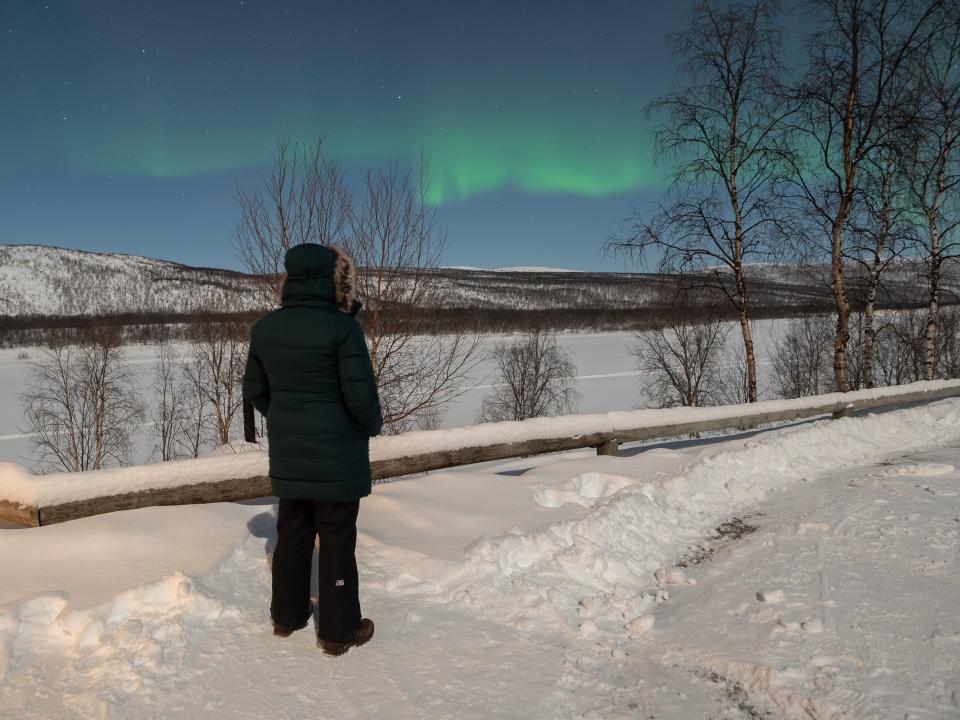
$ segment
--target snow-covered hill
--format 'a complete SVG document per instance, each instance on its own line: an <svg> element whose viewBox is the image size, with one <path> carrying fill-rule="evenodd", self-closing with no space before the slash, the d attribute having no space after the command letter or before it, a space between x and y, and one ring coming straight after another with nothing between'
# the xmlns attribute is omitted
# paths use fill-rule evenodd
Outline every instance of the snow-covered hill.
<svg viewBox="0 0 960 720"><path fill-rule="evenodd" d="M231 311L256 309L255 293L251 292L254 280L249 275L218 269L195 267L133 255L94 253L37 245L0 245L0 315L96 315L109 313ZM652 292L663 284L656 276L644 274L582 272L532 267L487 269L469 268L441 268L434 270L433 291L427 299L428 305L449 308L495 308L529 310L571 307L612 309L635 308L649 302Z"/></svg>
<svg viewBox="0 0 960 720"><path fill-rule="evenodd" d="M0 315L94 315L114 313L233 311L255 309L250 277L240 273L217 269L193 267L134 255L94 253L37 245L0 245Z"/></svg>
<svg viewBox="0 0 960 720"><path fill-rule="evenodd" d="M38 245L0 245L0 315L89 315L156 312L179 313L257 310L252 276L220 269L195 267L133 255L93 253ZM606 311L634 310L656 303L669 303L679 277L640 273L574 271L550 267L495 268L444 267L431 271L434 279L427 306L454 310L481 309L517 311L575 309ZM830 308L829 276L824 266L800 266L785 264L760 264L747 268L754 309ZM880 302L923 303L924 293L919 263L907 260L890 269ZM960 293L960 263L944 264L944 296Z"/></svg>

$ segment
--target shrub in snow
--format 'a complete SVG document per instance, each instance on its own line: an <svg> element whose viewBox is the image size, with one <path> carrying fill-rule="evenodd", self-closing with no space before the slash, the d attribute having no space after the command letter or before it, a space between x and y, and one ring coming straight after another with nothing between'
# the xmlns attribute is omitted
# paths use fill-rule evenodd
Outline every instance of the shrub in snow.
<svg viewBox="0 0 960 720"><path fill-rule="evenodd" d="M658 407L690 407L723 404L723 390L727 379L721 369L729 326L725 325L715 307L706 313L684 294L678 297L678 301L672 312L649 331L636 335L631 350L636 360L648 393Z"/></svg>
<svg viewBox="0 0 960 720"><path fill-rule="evenodd" d="M490 354L497 373L492 392L483 399L479 422L493 422L568 414L574 412L580 395L571 387L576 368L569 354L559 346L555 336L536 329L510 344L498 343Z"/></svg>
<svg viewBox="0 0 960 720"><path fill-rule="evenodd" d="M116 332L102 331L95 341L76 346L60 345L45 350L31 368L31 382L21 398L27 431L30 435L38 463L49 468L70 471L96 470L109 465L120 465L128 462L132 428L142 420L144 413L143 402L135 386L132 372L126 361Z"/></svg>
<svg viewBox="0 0 960 720"><path fill-rule="evenodd" d="M776 343L773 360L773 378L780 396L786 398L797 398L831 391L834 385L832 362L833 343L832 322L828 315L799 317L788 323L786 329Z"/></svg>
<svg viewBox="0 0 960 720"><path fill-rule="evenodd" d="M202 327L198 341L193 345L191 361L186 365L186 376L190 394L198 399L195 409L198 414L209 413L215 441L220 445L228 443L242 404L242 377L247 356L247 345L248 329L243 323L235 322L208 323ZM193 427L199 426L199 421Z"/></svg>

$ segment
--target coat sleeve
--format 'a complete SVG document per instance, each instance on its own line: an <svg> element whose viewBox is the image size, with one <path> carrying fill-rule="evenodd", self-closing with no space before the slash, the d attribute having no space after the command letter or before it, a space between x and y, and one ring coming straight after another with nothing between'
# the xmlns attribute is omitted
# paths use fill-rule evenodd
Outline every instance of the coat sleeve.
<svg viewBox="0 0 960 720"><path fill-rule="evenodd" d="M270 388L267 376L261 360L257 354L251 338L243 379L242 388L243 399L251 401L255 408L266 416L270 400Z"/></svg>
<svg viewBox="0 0 960 720"><path fill-rule="evenodd" d="M337 359L339 382L344 403L350 415L370 437L378 435L382 429L383 417L371 360L362 329L358 323L350 322L351 327L338 345Z"/></svg>

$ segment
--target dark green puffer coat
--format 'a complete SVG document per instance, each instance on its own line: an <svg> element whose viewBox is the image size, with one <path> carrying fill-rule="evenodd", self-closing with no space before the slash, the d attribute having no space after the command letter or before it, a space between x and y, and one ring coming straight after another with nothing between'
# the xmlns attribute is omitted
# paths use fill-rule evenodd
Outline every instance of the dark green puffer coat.
<svg viewBox="0 0 960 720"><path fill-rule="evenodd" d="M368 349L360 326L354 317L360 305L354 298L355 277L352 263L343 252L317 244L302 244L289 249L285 258L287 277L283 287L281 307L258 320L251 329L249 351L243 382L243 394L267 419L270 476L274 495L348 503L371 493L368 439L381 431L382 414Z"/></svg>

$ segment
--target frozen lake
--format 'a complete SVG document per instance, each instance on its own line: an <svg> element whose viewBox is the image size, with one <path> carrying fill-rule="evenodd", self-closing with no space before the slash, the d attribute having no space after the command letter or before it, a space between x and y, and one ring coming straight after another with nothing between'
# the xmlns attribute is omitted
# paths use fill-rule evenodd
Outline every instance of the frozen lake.
<svg viewBox="0 0 960 720"><path fill-rule="evenodd" d="M592 413L643 408L651 404L644 390L645 377L637 371L636 362L629 349L634 334L629 332L609 333L559 333L558 343L570 353L577 370L574 386L580 396L578 413ZM0 349L0 443L0 462L14 462L39 471L33 456L30 438L25 433L20 397L30 381L30 363L40 356L40 348ZM468 390L450 405L442 423L445 428L475 424L483 397L491 392L490 386L495 380L492 363L485 360L475 369L465 386ZM758 383L762 398L773 397L768 378L772 346L783 320L764 320L753 323L758 367ZM149 406L152 400L150 390L158 354L156 345L132 345L125 348L127 357L135 372L140 388ZM146 426L137 432L131 461L138 464L148 462L153 451L153 433ZM728 340L729 348L740 343L739 326L731 324ZM487 336L484 343L487 349L516 336ZM28 358L18 357L25 352Z"/></svg>

